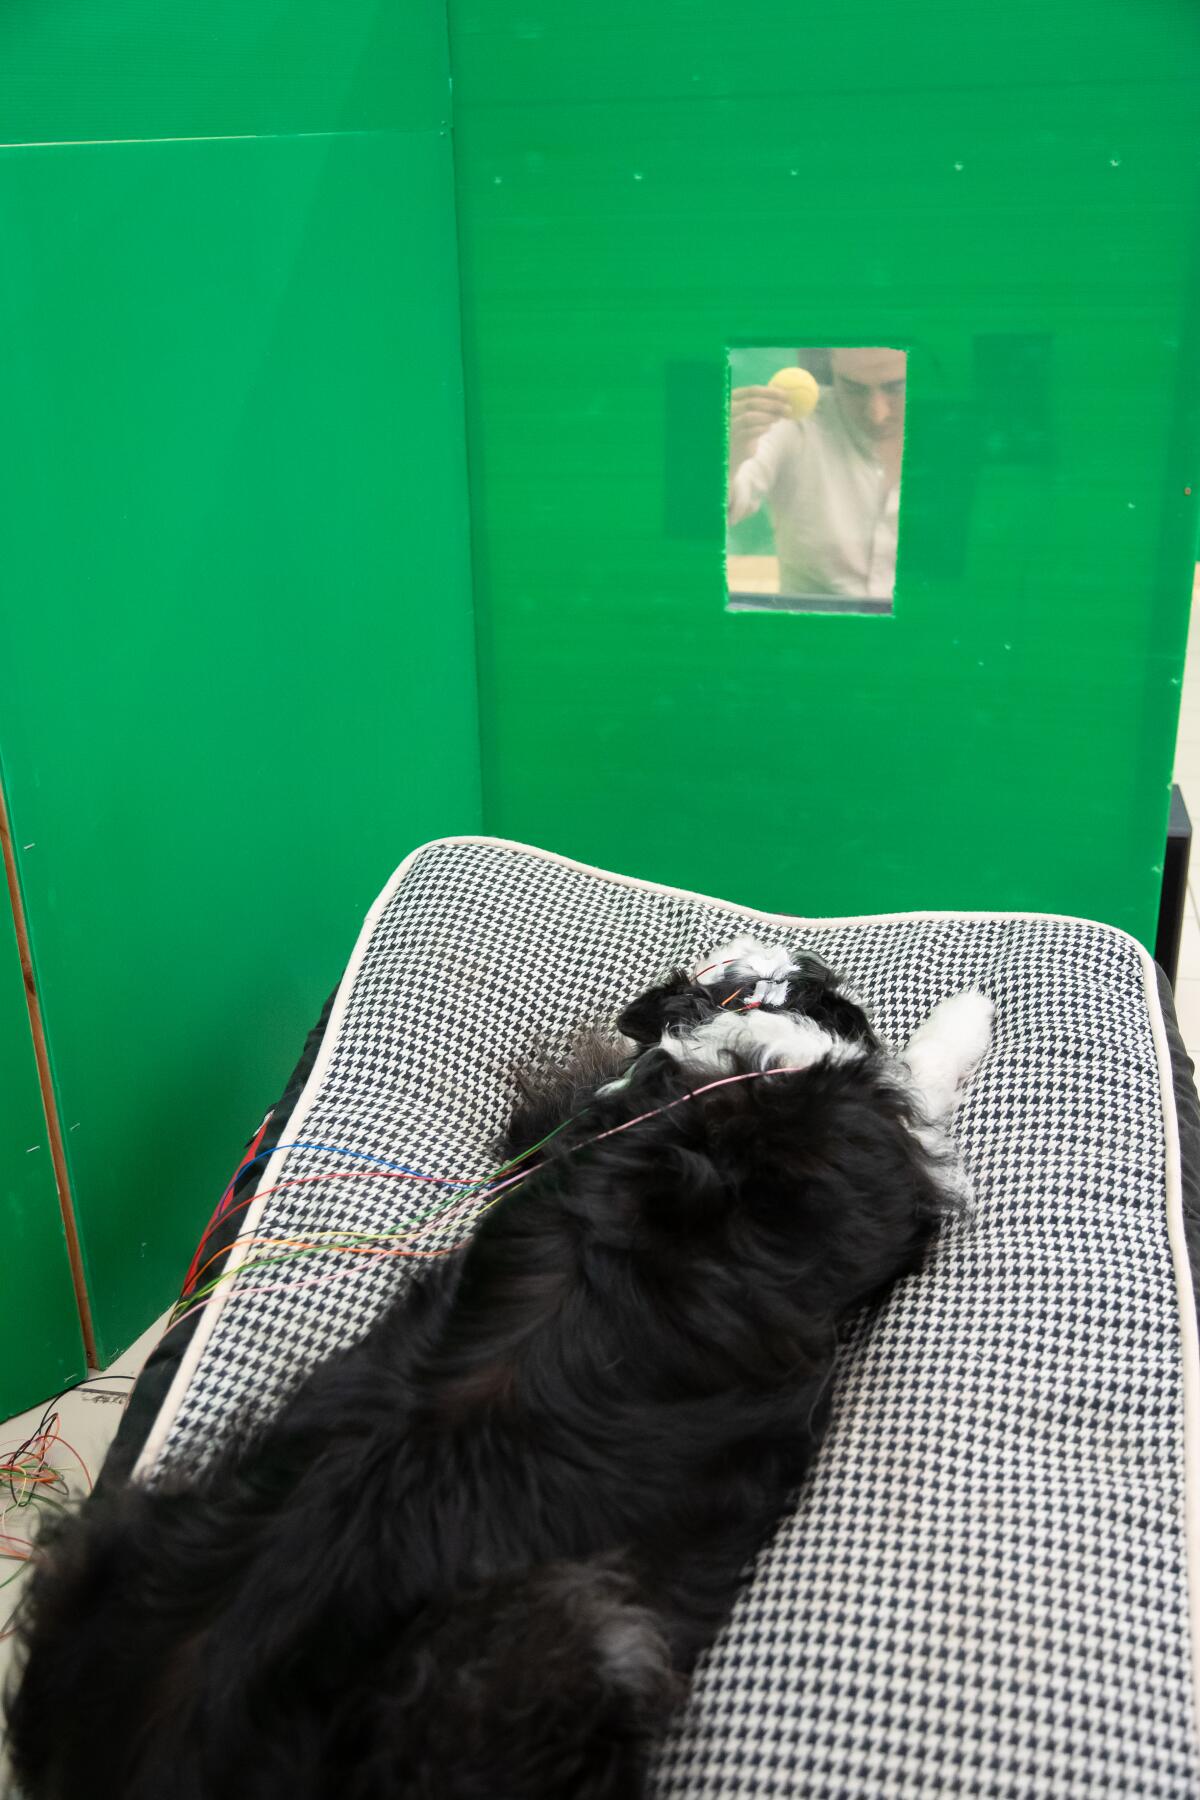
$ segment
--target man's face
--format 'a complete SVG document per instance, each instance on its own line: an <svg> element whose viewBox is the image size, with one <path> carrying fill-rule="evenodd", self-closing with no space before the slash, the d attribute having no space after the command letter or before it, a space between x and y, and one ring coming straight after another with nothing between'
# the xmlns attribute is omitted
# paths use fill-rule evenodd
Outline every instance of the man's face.
<svg viewBox="0 0 1200 1800"><path fill-rule="evenodd" d="M832 353L834 387L843 416L854 437L866 447L879 447L903 437L905 405L906 355L904 351L886 348L836 348Z"/></svg>

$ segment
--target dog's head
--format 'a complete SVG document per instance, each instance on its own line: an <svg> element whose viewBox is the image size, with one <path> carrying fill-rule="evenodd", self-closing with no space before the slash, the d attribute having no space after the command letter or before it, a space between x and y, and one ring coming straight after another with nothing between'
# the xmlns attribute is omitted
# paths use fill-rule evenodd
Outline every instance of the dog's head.
<svg viewBox="0 0 1200 1800"><path fill-rule="evenodd" d="M702 957L696 971L679 971L632 1002L617 1019L618 1029L642 1048L662 1042L664 1035L674 1036L691 1030L722 1010L729 1015L759 1011L787 1012L810 1020L832 1036L873 1048L879 1044L867 1014L857 1000L843 989L840 977L815 953L765 945L748 937L739 937Z"/></svg>

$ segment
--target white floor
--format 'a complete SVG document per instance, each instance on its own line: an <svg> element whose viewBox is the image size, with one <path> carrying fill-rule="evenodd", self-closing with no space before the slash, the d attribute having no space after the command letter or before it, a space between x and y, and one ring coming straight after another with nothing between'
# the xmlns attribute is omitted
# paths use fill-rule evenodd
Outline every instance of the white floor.
<svg viewBox="0 0 1200 1800"><path fill-rule="evenodd" d="M51 1403L59 1415L58 1443L48 1459L66 1481L71 1498L82 1497L99 1470L118 1425L128 1391L167 1323L164 1315L100 1376L96 1371L88 1382L68 1391ZM35 1505L16 1505L13 1494L26 1498L24 1484L16 1477L11 1487L0 1478L0 1552L29 1537ZM0 1424L0 1467L36 1431L48 1408L45 1403ZM0 1582L15 1574L16 1578L0 1590L0 1634L6 1631L22 1584L23 1564L0 1555ZM0 1637L0 1689L8 1678L13 1649L12 1637ZM0 1746L0 1797L8 1793L3 1754Z"/></svg>
<svg viewBox="0 0 1200 1800"><path fill-rule="evenodd" d="M54 1402L60 1415L59 1436L82 1460L94 1478L116 1430L130 1382L114 1378L137 1374L164 1327L165 1319L159 1321L105 1372L107 1379L71 1390ZM1200 832L1200 606L1193 608L1174 774ZM1191 1055L1200 1062L1200 908L1196 903L1200 882L1200 850L1193 865L1175 1001L1183 1036ZM45 1409L42 1405L0 1425L0 1463L36 1429ZM20 1563L3 1560L4 1538L0 1535L0 1582L12 1571L19 1577L0 1590L0 1632L4 1631L20 1584ZM0 1483L0 1531L26 1536L23 1518L30 1509L14 1509L11 1494ZM74 1457L65 1451L55 1456L55 1465L67 1477L72 1495L83 1495L88 1484ZM0 1637L0 1684L7 1674L11 1652L11 1639ZM5 1790L4 1770L0 1765L0 1796ZM1200 571L1196 595L1200 599Z"/></svg>

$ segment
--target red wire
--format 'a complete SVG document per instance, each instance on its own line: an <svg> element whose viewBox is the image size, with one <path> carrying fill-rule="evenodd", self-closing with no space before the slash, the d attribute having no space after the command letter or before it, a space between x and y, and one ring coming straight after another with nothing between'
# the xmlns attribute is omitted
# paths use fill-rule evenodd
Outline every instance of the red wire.
<svg viewBox="0 0 1200 1800"><path fill-rule="evenodd" d="M216 1252L201 1267L196 1266L205 1244L218 1225L258 1199L263 1199L285 1189L325 1181L378 1178L411 1180L444 1184L447 1178L383 1169L357 1169L345 1171L330 1171L286 1180L256 1192L227 1210L221 1218L213 1221L198 1244L182 1288L180 1297L184 1298L203 1272L224 1250ZM438 1219L450 1217L464 1205L471 1204L478 1196L471 1195L457 1206L437 1215Z"/></svg>
<svg viewBox="0 0 1200 1800"><path fill-rule="evenodd" d="M219 1200L210 1221L197 1245L192 1261L185 1276L184 1291L193 1277L194 1268L204 1244L223 1216L227 1202L231 1199L240 1175L256 1156L272 1115L268 1112L238 1167Z"/></svg>

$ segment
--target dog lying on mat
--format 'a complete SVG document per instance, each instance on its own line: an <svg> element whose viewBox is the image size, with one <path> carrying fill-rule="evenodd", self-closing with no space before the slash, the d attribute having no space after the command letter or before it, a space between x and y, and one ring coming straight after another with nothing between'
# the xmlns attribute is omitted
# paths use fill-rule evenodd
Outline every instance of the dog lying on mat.
<svg viewBox="0 0 1200 1800"><path fill-rule="evenodd" d="M989 1042L993 1004L975 990L942 1001L898 1055L882 1046L863 1011L820 959L738 939L633 1001L617 1021L625 1043L597 1040L552 1075L526 1078L503 1152L511 1174L465 1248L424 1273L358 1344L319 1367L241 1463L190 1486L130 1484L98 1497L42 1545L23 1614L24 1671L10 1708L11 1751L25 1800L550 1800L628 1800L645 1791L653 1750L696 1660L726 1619L747 1566L776 1523L825 1430L840 1322L911 1270L964 1188L944 1129Z"/></svg>

